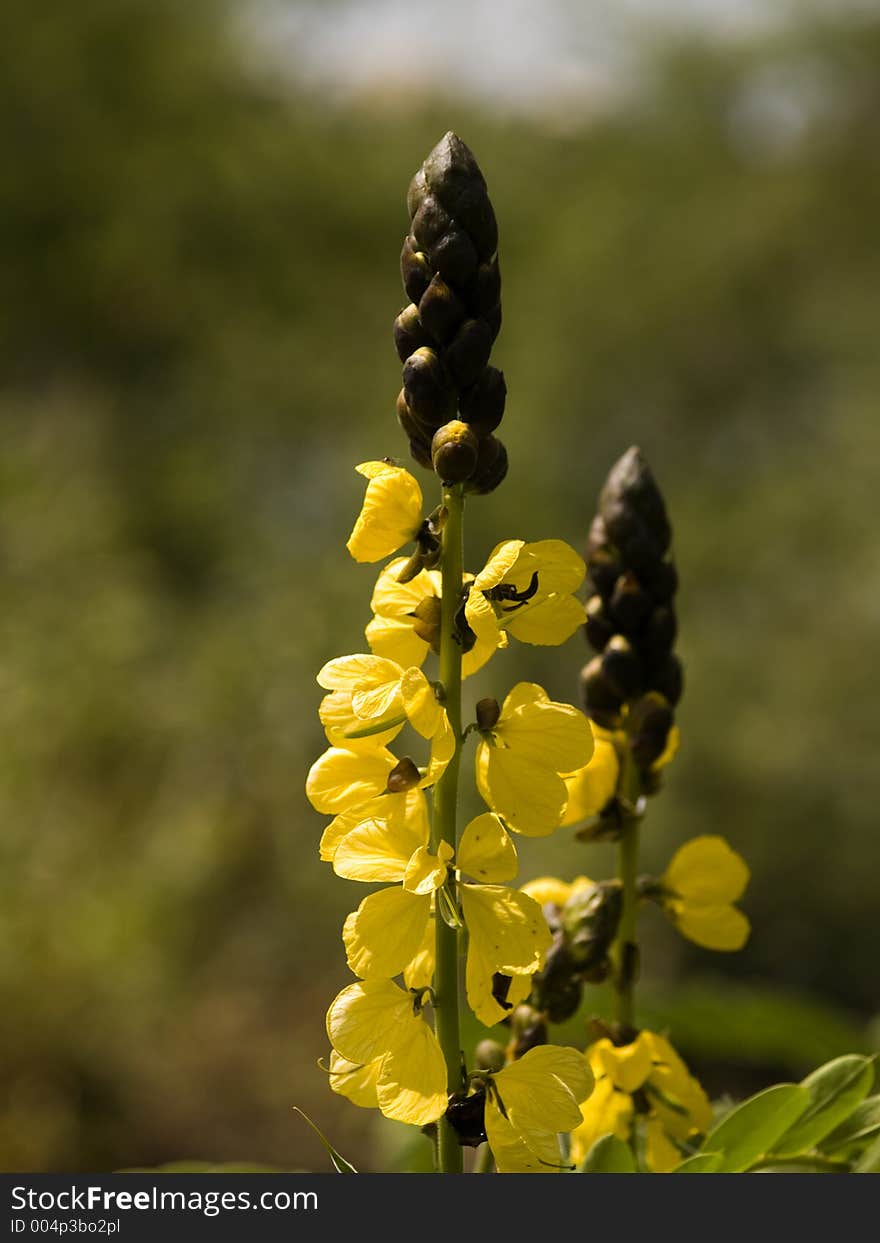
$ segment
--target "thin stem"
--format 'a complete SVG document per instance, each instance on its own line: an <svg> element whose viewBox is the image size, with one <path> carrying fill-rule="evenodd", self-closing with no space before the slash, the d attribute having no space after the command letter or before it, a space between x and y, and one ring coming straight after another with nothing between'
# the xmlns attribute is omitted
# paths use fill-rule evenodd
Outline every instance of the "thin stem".
<svg viewBox="0 0 880 1243"><path fill-rule="evenodd" d="M445 707L456 742L454 756L434 788L432 840L434 851L443 840L455 850L457 846L457 799L461 744L461 648L455 632L455 617L461 598L463 557L462 540L463 497L461 485L443 490L443 503L447 511L442 540L441 571L442 576L440 660L439 677L445 692ZM457 931L446 924L438 912L436 920L435 1007L436 1034L446 1061L448 1090L453 1093L461 1087L459 1013L459 963ZM443 1116L438 1123L438 1167L440 1173L462 1173L462 1151L455 1132Z"/></svg>
<svg viewBox="0 0 880 1243"><path fill-rule="evenodd" d="M477 1151L473 1169L473 1173L492 1173L494 1170L494 1156L488 1143L483 1143Z"/></svg>
<svg viewBox="0 0 880 1243"><path fill-rule="evenodd" d="M640 781L638 771L627 746L622 763L618 794L623 804L623 823L619 839L618 872L622 887L622 909L614 953L615 1012L617 1023L624 1032L635 1027L635 1007L634 994L639 965L639 955L637 926L639 900L636 881L638 875L640 819L632 812L640 793Z"/></svg>

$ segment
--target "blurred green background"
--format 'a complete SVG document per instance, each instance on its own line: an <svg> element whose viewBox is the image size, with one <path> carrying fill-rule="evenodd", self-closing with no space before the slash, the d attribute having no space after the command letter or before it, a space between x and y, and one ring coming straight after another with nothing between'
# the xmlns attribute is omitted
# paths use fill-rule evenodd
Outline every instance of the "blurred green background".
<svg viewBox="0 0 880 1243"><path fill-rule="evenodd" d="M322 820L304 800L305 770L322 748L314 672L330 656L361 649L374 570L352 564L343 546L363 493L355 462L406 451L393 414L400 375L389 327L403 300L397 268L408 180L442 132L453 127L478 154L500 222L505 324L495 352L508 380L509 480L469 507L469 562L475 570L498 538L562 537L581 548L604 474L629 443L643 447L667 495L681 575L682 749L645 831L645 868L659 868L690 834L720 831L751 863L751 944L730 958L689 947L649 911L645 918L643 1018L665 1024L713 1091L744 1092L878 1042L878 760L880 269L880 19L813 16L734 39L679 35L641 45L612 100L530 112L419 80L419 42L406 80L349 96L299 82L294 61L283 71L253 29L273 17L240 4L9 2L0 47L0 272L0 574L0 1167L7 1170L109 1169L191 1157L326 1169L326 1158L291 1106L304 1107L360 1169L400 1162L412 1133L331 1095L315 1060L326 1054L323 1011L347 977L338 928L363 892L317 861ZM468 686L474 698L531 677L570 700L586 650L579 635L562 649L511 648ZM542 872L608 874L613 854L559 835L521 850L521 880ZM583 1014L565 1036L583 1039Z"/></svg>

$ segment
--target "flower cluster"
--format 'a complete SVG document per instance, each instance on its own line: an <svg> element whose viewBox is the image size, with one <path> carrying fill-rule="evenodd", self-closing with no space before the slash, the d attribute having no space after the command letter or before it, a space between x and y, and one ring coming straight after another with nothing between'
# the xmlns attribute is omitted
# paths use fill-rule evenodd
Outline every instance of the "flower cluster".
<svg viewBox="0 0 880 1243"><path fill-rule="evenodd" d="M327 1016L330 1088L359 1105L377 1108L387 1117L422 1127L479 1104L498 1170L550 1170L562 1167L556 1133L576 1126L593 1078L577 1051L545 1045L534 1057L491 1072L479 1067L461 1077L461 1049L454 1049L454 1071L430 1018L443 1003L437 980L438 934L452 929L466 944L465 991L468 1005L480 1022L491 1028L531 992L533 976L543 967L553 939L539 901L509 884L518 871L514 834L546 836L562 824L568 799L564 775L589 763L594 745L591 723L577 708L553 701L536 683L519 682L502 701L481 699L473 723L464 731L449 716L446 686L429 678L421 667L442 642L443 576L432 562L445 527L442 511L423 519L421 490L410 473L390 461L374 461L356 468L368 480L364 502L346 546L363 563L393 558L378 575L366 637L371 650L329 660L316 677L325 694L318 710L329 746L310 768L305 791L315 809L332 817L321 838L320 854L338 876L376 886L345 919L342 936L349 968L357 979L334 999ZM513 637L530 643L561 643L584 623L584 608L574 595L585 575L584 561L561 541L499 544L479 574L461 574L455 608L455 637L464 677L481 667ZM445 836L425 794L440 784L468 734L475 734L474 782L487 808L459 833ZM399 755L392 748L406 731L411 753ZM394 556L412 542L412 555Z"/></svg>

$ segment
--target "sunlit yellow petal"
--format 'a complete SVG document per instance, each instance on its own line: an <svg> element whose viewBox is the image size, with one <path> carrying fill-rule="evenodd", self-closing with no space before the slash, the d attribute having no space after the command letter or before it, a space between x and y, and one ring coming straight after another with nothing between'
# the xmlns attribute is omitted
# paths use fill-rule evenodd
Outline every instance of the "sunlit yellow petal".
<svg viewBox="0 0 880 1243"><path fill-rule="evenodd" d="M532 1132L526 1140L500 1112L492 1100L487 1100L485 1116L486 1133L498 1173L560 1173L565 1168L557 1135L544 1132Z"/></svg>
<svg viewBox="0 0 880 1243"><path fill-rule="evenodd" d="M436 934L435 919L431 918L427 923L421 946L412 960L403 970L403 976L406 987L410 989L424 988L432 986L435 966L435 938Z"/></svg>
<svg viewBox="0 0 880 1243"><path fill-rule="evenodd" d="M521 1059L510 1064L493 1076L494 1086L515 1129L521 1133L534 1130L553 1133L571 1131L581 1123L581 1103L587 1099L593 1090L594 1082L588 1063L580 1051L564 1046L544 1045L529 1050Z"/></svg>
<svg viewBox="0 0 880 1243"><path fill-rule="evenodd" d="M326 814L335 814L367 801L385 790L388 774L397 762L396 757L382 745L370 745L370 739L359 743L352 743L346 748L331 747L313 764L309 772L306 785L307 796L315 809Z"/></svg>
<svg viewBox="0 0 880 1243"><path fill-rule="evenodd" d="M439 599L441 594L441 577L438 571L421 571L406 583L399 583L398 575L409 560L405 557L399 557L388 563L378 577L371 599L371 608L375 614L392 619L409 619L421 603L426 599L433 596Z"/></svg>
<svg viewBox="0 0 880 1243"><path fill-rule="evenodd" d="M423 1126L438 1119L448 1106L447 1071L444 1058L435 1034L422 1019L409 1026L406 1040L400 1042L382 1060L377 1089L379 1108L386 1117L413 1125Z"/></svg>
<svg viewBox="0 0 880 1243"><path fill-rule="evenodd" d="M557 773L570 772L588 763L593 753L593 733L587 717L572 705L551 701L543 688L533 683L519 682L505 699L498 722L493 732L512 751Z"/></svg>
<svg viewBox="0 0 880 1243"><path fill-rule="evenodd" d="M319 709L319 714L328 742L333 746L347 748L352 742L365 741L351 735L364 730L368 723L354 713L352 706L352 694L346 691L332 691L322 699ZM369 743L374 746L386 746L398 735L406 722L402 714L398 722L379 732L369 734Z"/></svg>
<svg viewBox="0 0 880 1243"><path fill-rule="evenodd" d="M568 795L568 800L562 822L563 826L571 825L599 813L615 794L619 775L619 761L616 749L612 743L601 737L595 737L593 756L587 765L564 777Z"/></svg>
<svg viewBox="0 0 880 1243"><path fill-rule="evenodd" d="M368 882L382 882L393 883L403 881L413 852L426 845L428 838L428 827L424 817L396 815L382 820L368 820L340 839L333 855L334 872L343 878Z"/></svg>
<svg viewBox="0 0 880 1243"><path fill-rule="evenodd" d="M683 1158L681 1153L665 1132L662 1122L657 1118L649 1118L646 1123L645 1134L645 1158L649 1169L655 1173L669 1173L681 1162Z"/></svg>
<svg viewBox="0 0 880 1243"><path fill-rule="evenodd" d="M616 1088L631 1094L638 1090L644 1083L652 1072L652 1048L642 1032L632 1043L617 1047L608 1039L599 1040L589 1049L589 1059L598 1074L606 1075Z"/></svg>
<svg viewBox="0 0 880 1243"><path fill-rule="evenodd" d="M365 1064L385 1055L401 1039L406 1039L409 1024L415 1021L412 1006L412 998L391 980L359 980L343 989L332 1002L327 1014L327 1033L331 1043L341 1056L354 1063Z"/></svg>
<svg viewBox="0 0 880 1243"><path fill-rule="evenodd" d="M401 888L393 887L370 894L345 920L342 937L346 949L348 964L353 973L363 978L392 977L402 971L418 951L423 940L425 925L430 915L430 897L413 894Z"/></svg>
<svg viewBox="0 0 880 1243"><path fill-rule="evenodd" d="M442 710L438 732L432 737L430 756L426 773L420 783L422 788L433 786L439 780L455 753L456 745L455 735L449 723L446 711Z"/></svg>
<svg viewBox="0 0 880 1243"><path fill-rule="evenodd" d="M584 604L572 595L554 595L538 601L530 607L517 612L511 612L510 617L504 624L506 630L518 640L533 645L554 646L563 644L583 626L586 617Z"/></svg>
<svg viewBox="0 0 880 1243"><path fill-rule="evenodd" d="M433 738L443 726L444 710L438 701L432 686L419 668L411 667L402 674L400 685L400 692L404 710L411 725L424 738Z"/></svg>
<svg viewBox="0 0 880 1243"><path fill-rule="evenodd" d="M507 540L497 545L491 554L482 571L476 575L473 581L473 588L480 592L487 590L501 583L514 567L525 544L520 540Z"/></svg>
<svg viewBox="0 0 880 1243"><path fill-rule="evenodd" d="M689 940L707 949L728 952L738 951L745 945L750 934L750 925L748 919L739 909L730 905L700 906L684 902L673 901L668 904L678 930Z"/></svg>
<svg viewBox="0 0 880 1243"><path fill-rule="evenodd" d="M501 1020L507 1011L492 996L493 978L496 972L511 975L530 975L541 968L552 938L540 907L528 896L502 886L465 885L459 890L468 936L466 987L468 1003L480 1021L490 1027Z"/></svg>
<svg viewBox="0 0 880 1243"><path fill-rule="evenodd" d="M731 848L723 837L715 835L703 835L688 841L676 852L663 877L664 885L685 901L709 905L716 905L734 902L743 894L750 876L748 867L742 857Z"/></svg>
<svg viewBox="0 0 880 1243"><path fill-rule="evenodd" d="M459 844L457 860L458 867L462 873L472 876L482 882L498 883L512 879L516 874L518 866L516 849L514 844L499 818L493 813L484 813L473 820L466 826Z"/></svg>
<svg viewBox="0 0 880 1243"><path fill-rule="evenodd" d="M403 793L393 794L385 793L349 808L338 814L325 830L320 842L320 858L332 862L340 843L348 834L373 821L385 826L389 825L392 834L412 835L414 841L413 850L418 845L426 843L430 832L425 796L421 789L413 788Z"/></svg>
<svg viewBox="0 0 880 1243"><path fill-rule="evenodd" d="M502 818L509 828L528 836L545 836L553 832L560 824L567 797L566 785L558 774L510 750L492 746L481 740L476 750L476 778L479 791L486 804Z"/></svg>
<svg viewBox="0 0 880 1243"><path fill-rule="evenodd" d="M445 841L440 841L437 854L432 854L424 847L420 847L414 852L407 865L404 878L404 887L407 891L417 895L431 894L447 880L448 866L454 854L452 847Z"/></svg>
<svg viewBox="0 0 880 1243"><path fill-rule="evenodd" d="M466 602L465 609L466 620L476 636L478 642L493 651L499 646L501 639L501 632L495 610L492 605L481 592L472 589Z"/></svg>
<svg viewBox="0 0 880 1243"><path fill-rule="evenodd" d="M357 562L370 562L380 560L415 538L422 521L422 494L416 479L403 469L387 463L373 462L360 464L356 469L369 480L362 507L346 546Z"/></svg>
<svg viewBox="0 0 880 1243"><path fill-rule="evenodd" d="M581 1123L573 1131L571 1137L571 1159L576 1163L583 1161L597 1140L608 1134L612 1134L625 1141L629 1138L634 1108L632 1098L627 1094L616 1090L608 1077L597 1080L592 1094L581 1106Z"/></svg>
<svg viewBox="0 0 880 1243"><path fill-rule="evenodd" d="M365 635L372 651L377 655L394 660L405 668L422 665L430 649L428 643L417 636L410 621L377 615L366 626Z"/></svg>
<svg viewBox="0 0 880 1243"><path fill-rule="evenodd" d="M594 882L585 876L577 876L570 885L555 877L538 877L521 886L521 891L535 899L542 907L548 903L563 907L572 895L581 890L594 887Z"/></svg>
<svg viewBox="0 0 880 1243"><path fill-rule="evenodd" d="M516 568L526 582L534 570L538 570L540 578L540 590L542 594L569 594L577 591L586 576L586 566L582 557L564 541L553 539L530 542L523 547Z"/></svg>
<svg viewBox="0 0 880 1243"><path fill-rule="evenodd" d="M345 1097L353 1103L361 1107L378 1108L377 1082L381 1064L381 1059L362 1065L350 1062L333 1050L330 1056L329 1085L333 1091Z"/></svg>

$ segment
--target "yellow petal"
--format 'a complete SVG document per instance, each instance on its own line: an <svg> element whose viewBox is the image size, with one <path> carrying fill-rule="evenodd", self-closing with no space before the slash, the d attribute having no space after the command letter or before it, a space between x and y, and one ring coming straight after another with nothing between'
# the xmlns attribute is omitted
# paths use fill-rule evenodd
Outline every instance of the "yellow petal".
<svg viewBox="0 0 880 1243"><path fill-rule="evenodd" d="M312 765L307 778L306 793L313 807L320 812L333 815L367 801L385 790L388 774L398 761L384 746L370 745L371 739L357 743L350 743L347 748L331 747Z"/></svg>
<svg viewBox="0 0 880 1243"><path fill-rule="evenodd" d="M368 624L364 631L371 650L377 655L394 660L403 667L420 666L424 661L430 649L428 644L416 635L411 622L377 615Z"/></svg>
<svg viewBox="0 0 880 1243"><path fill-rule="evenodd" d="M405 831L400 822L408 827L416 841L416 845L423 844L428 840L430 829L428 820L425 796L420 789L414 788L403 793L393 794L384 793L339 813L325 830L320 842L320 856L322 860L332 862L340 843L344 837L372 821L389 826L393 835Z"/></svg>
<svg viewBox="0 0 880 1243"><path fill-rule="evenodd" d="M409 818L399 815L381 820L368 820L340 839L333 856L334 872L343 878L368 882L380 882L393 883L403 881L413 852L427 844L428 827L425 819L419 817Z"/></svg>
<svg viewBox="0 0 880 1243"><path fill-rule="evenodd" d="M410 724L424 738L429 739L434 737L443 727L444 710L437 699L432 686L419 668L411 667L401 676L400 691L403 707Z"/></svg>
<svg viewBox="0 0 880 1243"><path fill-rule="evenodd" d="M530 1050L519 1060L510 1064L493 1077L494 1086L514 1127L521 1134L532 1131L557 1133L571 1131L581 1123L581 1105L592 1093L594 1082L588 1063L581 1052L573 1048L543 1044Z"/></svg>
<svg viewBox="0 0 880 1243"><path fill-rule="evenodd" d="M599 813L615 794L619 775L619 761L616 749L612 743L601 737L595 737L593 756L587 765L564 777L568 795L568 799L562 824L568 826Z"/></svg>
<svg viewBox="0 0 880 1243"><path fill-rule="evenodd" d="M350 735L365 728L365 720L354 713L351 692L333 691L324 697L319 707L319 716L329 743L333 746L347 748L352 742L367 741L363 739L352 738ZM373 746L386 746L399 734L405 723L402 719L399 723L369 736L369 744Z"/></svg>
<svg viewBox="0 0 880 1243"><path fill-rule="evenodd" d="M494 813L484 813L471 821L465 828L459 845L457 863L461 872L474 877L483 882L503 882L515 877L518 866L516 848L499 818Z"/></svg>
<svg viewBox="0 0 880 1243"><path fill-rule="evenodd" d="M501 631L494 607L481 592L472 587L465 605L465 615L467 623L473 631L479 644L493 652L501 643Z"/></svg>
<svg viewBox="0 0 880 1243"><path fill-rule="evenodd" d="M531 1132L526 1140L500 1112L492 1100L487 1098L485 1116L486 1133L498 1173L560 1173L564 1168L557 1135L544 1132Z"/></svg>
<svg viewBox="0 0 880 1243"><path fill-rule="evenodd" d="M435 918L430 918L427 923L421 946L411 962L404 968L403 975L405 985L409 989L427 988L433 984L433 980L435 965L435 939L436 933Z"/></svg>
<svg viewBox="0 0 880 1243"><path fill-rule="evenodd" d="M562 907L576 891L593 887L594 882L585 876L580 875L569 885L556 877L540 877L528 882L520 890L535 899L543 907L547 902Z"/></svg>
<svg viewBox="0 0 880 1243"><path fill-rule="evenodd" d="M503 1018L508 1011L492 996L493 978L497 972L513 976L530 976L542 967L552 939L540 907L528 896L505 887L463 884L459 890L468 936L466 975L466 990L469 1005L479 1020L490 1027Z"/></svg>
<svg viewBox="0 0 880 1243"><path fill-rule="evenodd" d="M504 624L504 628L519 641L533 645L554 646L563 644L583 626L586 619L585 606L573 595L558 595L554 594L518 611L511 613L509 619Z"/></svg>
<svg viewBox="0 0 880 1243"><path fill-rule="evenodd" d="M543 689L535 683L519 682L509 693L502 706L499 720L493 732L511 751L558 773L568 773L588 763L593 753L593 734L587 717L572 705L551 701Z"/></svg>
<svg viewBox="0 0 880 1243"><path fill-rule="evenodd" d="M525 546L524 541L518 540L508 540L496 545L485 566L475 577L473 581L473 586L476 591L481 592L500 584L511 571L516 564L522 550Z"/></svg>
<svg viewBox="0 0 880 1243"><path fill-rule="evenodd" d="M597 1080L592 1094L581 1106L581 1123L571 1134L571 1160L577 1164L583 1161L597 1140L608 1134L612 1134L625 1141L629 1139L631 1122L634 1111L632 1097L615 1089L608 1077Z"/></svg>
<svg viewBox="0 0 880 1243"><path fill-rule="evenodd" d="M379 686L389 682L398 682L402 676L404 671L396 662L380 658L374 655L360 653L333 659L325 664L317 675L318 684L327 690L346 690L352 692L361 689Z"/></svg>
<svg viewBox="0 0 880 1243"><path fill-rule="evenodd" d="M704 906L692 905L688 902L672 901L668 905L676 926L683 936L702 947L716 951L732 952L742 949L751 933L749 921L741 911L730 905Z"/></svg>
<svg viewBox="0 0 880 1243"><path fill-rule="evenodd" d="M476 750L476 778L479 791L486 804L503 819L509 828L528 836L547 836L559 826L567 797L566 785L558 774L510 750L492 746L481 740Z"/></svg>
<svg viewBox="0 0 880 1243"><path fill-rule="evenodd" d="M634 1042L621 1046L616 1046L607 1038L597 1042L589 1049L589 1059L597 1074L606 1074L615 1087L631 1095L642 1086L652 1072L652 1047L641 1033Z"/></svg>
<svg viewBox="0 0 880 1243"><path fill-rule="evenodd" d="M664 885L685 901L709 905L732 903L742 895L750 876L749 869L740 855L733 851L723 837L715 835L703 835L689 841L676 852L663 878Z"/></svg>
<svg viewBox="0 0 880 1243"><path fill-rule="evenodd" d="M441 577L438 571L422 571L406 583L400 583L397 576L409 560L405 557L399 557L388 563L377 579L371 599L371 608L374 613L390 619L407 619L411 621L411 616L424 600L433 596L441 598ZM408 663L400 662L407 668Z"/></svg>
<svg viewBox="0 0 880 1243"><path fill-rule="evenodd" d="M705 1092L699 1082L689 1071L686 1065L669 1041L655 1033L643 1032L651 1047L654 1065L647 1086L653 1108L670 1136L683 1140L696 1131L705 1132L712 1123L712 1109ZM662 1098L649 1090L656 1087L662 1092ZM665 1100L674 1103L666 1105Z"/></svg>
<svg viewBox="0 0 880 1243"><path fill-rule="evenodd" d="M354 1063L364 1064L382 1057L401 1040L407 1038L408 1025L416 1021L412 1007L412 997L391 981L378 979L358 981L344 988L332 1002L327 1014L327 1033L331 1043L341 1056Z"/></svg>
<svg viewBox="0 0 880 1243"><path fill-rule="evenodd" d="M683 1158L681 1153L667 1135L659 1118L652 1117L647 1120L645 1130L645 1154L646 1162L650 1170L655 1173L668 1173L681 1163Z"/></svg>
<svg viewBox="0 0 880 1243"><path fill-rule="evenodd" d="M363 978L391 977L401 972L419 950L430 913L430 898L393 887L371 894L362 901L357 910L346 918L342 934L347 953L348 964L353 973Z"/></svg>
<svg viewBox="0 0 880 1243"><path fill-rule="evenodd" d="M539 572L539 594L569 594L578 590L585 577L587 567L580 555L563 540L550 539L524 544L515 571L522 574L523 581L520 585L525 586L535 570Z"/></svg>
<svg viewBox="0 0 880 1243"><path fill-rule="evenodd" d="M363 1065L350 1062L333 1050L330 1056L329 1085L333 1091L345 1097L353 1103L361 1107L378 1108L377 1082L382 1059Z"/></svg>
<svg viewBox="0 0 880 1243"><path fill-rule="evenodd" d="M362 507L346 546L357 562L373 562L390 555L403 545L414 539L422 521L422 495L417 480L406 471L389 463L372 462L361 464L356 469L369 480Z"/></svg>
<svg viewBox="0 0 880 1243"><path fill-rule="evenodd" d="M448 865L454 854L452 847L445 841L441 841L436 855L431 853L424 847L420 847L414 852L407 865L404 878L404 887L407 891L417 895L430 895L446 881L448 873Z"/></svg>
<svg viewBox="0 0 880 1243"><path fill-rule="evenodd" d="M432 786L439 780L455 753L456 742L454 733L449 723L445 708L441 712L438 732L432 737L430 756L426 773L419 784L423 789Z"/></svg>
<svg viewBox="0 0 880 1243"><path fill-rule="evenodd" d="M379 1108L386 1117L413 1125L423 1126L438 1119L445 1111L448 1105L447 1070L444 1058L435 1034L421 1018L408 1027L406 1040L401 1042L382 1059L377 1092Z"/></svg>
<svg viewBox="0 0 880 1243"><path fill-rule="evenodd" d="M680 747L680 730L677 725L673 725L669 732L664 750L659 757L651 766L653 771L658 771L670 763L677 753Z"/></svg>

